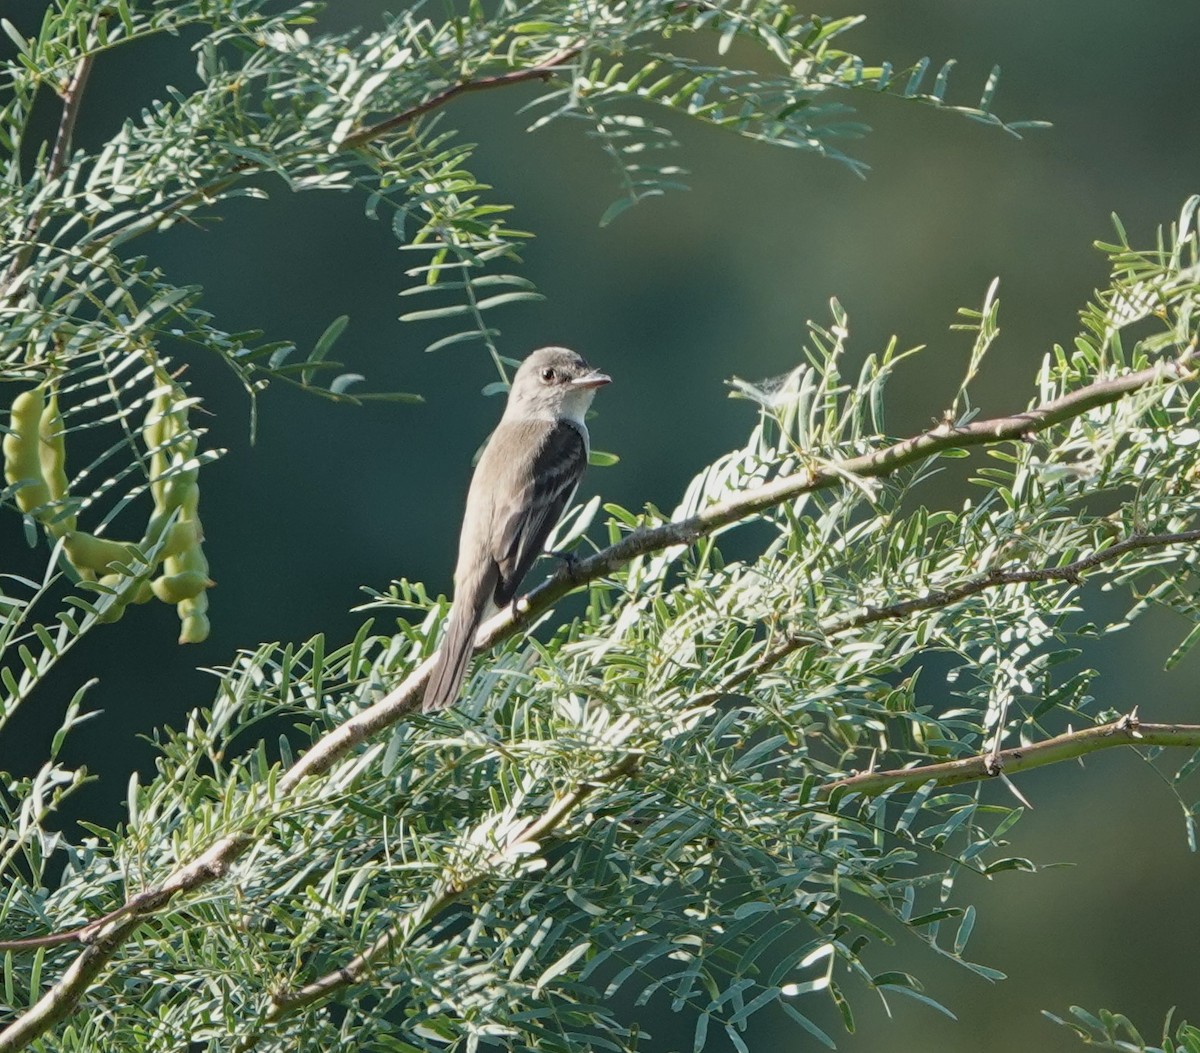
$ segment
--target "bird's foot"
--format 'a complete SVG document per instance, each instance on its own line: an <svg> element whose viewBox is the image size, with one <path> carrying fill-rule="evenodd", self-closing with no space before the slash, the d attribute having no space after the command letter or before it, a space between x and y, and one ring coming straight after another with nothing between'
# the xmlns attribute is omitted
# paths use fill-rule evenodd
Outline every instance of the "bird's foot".
<svg viewBox="0 0 1200 1053"><path fill-rule="evenodd" d="M580 561L574 553L567 551L550 550L547 554L553 558L561 562L568 576L573 578Z"/></svg>

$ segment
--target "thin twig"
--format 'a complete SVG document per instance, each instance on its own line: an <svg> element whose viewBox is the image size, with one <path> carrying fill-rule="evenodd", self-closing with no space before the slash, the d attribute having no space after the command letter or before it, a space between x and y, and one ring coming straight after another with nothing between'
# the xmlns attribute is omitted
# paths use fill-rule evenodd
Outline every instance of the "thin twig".
<svg viewBox="0 0 1200 1053"><path fill-rule="evenodd" d="M923 596L876 607L866 607L854 614L835 619L810 629L787 634L779 645L764 654L760 660L741 669L716 688L693 699L692 705L705 705L736 691L747 682L768 672L786 658L818 642L831 641L845 633L886 621L901 620L913 614L948 607L970 597L998 587L1013 584L1060 581L1076 586L1081 585L1085 572L1117 559L1131 551L1149 548L1163 548L1171 545L1200 543L1200 529L1188 531L1129 536L1100 551L1066 564L1036 568L996 568L944 589L932 590Z"/></svg>
<svg viewBox="0 0 1200 1053"><path fill-rule="evenodd" d="M447 103L457 96L465 93L492 89L533 80L546 80L557 70L582 53L582 45L576 45L553 55L534 66L488 77L462 81L447 88L419 104L409 109L375 124L348 134L340 145L342 149L355 149L391 133Z"/></svg>
<svg viewBox="0 0 1200 1053"><path fill-rule="evenodd" d="M999 751L999 769L990 769L991 755L984 754L947 762L907 768L864 773L830 782L820 788L819 792L824 798L838 791L850 791L868 796L877 796L890 789L914 790L930 782L944 787L991 778L1002 773L1007 775L1076 758L1101 750L1121 746L1200 747L1200 725L1185 725L1141 723L1135 718L1124 717L1114 722L1060 735L1042 742Z"/></svg>
<svg viewBox="0 0 1200 1053"><path fill-rule="evenodd" d="M339 143L334 144L335 150L342 151L358 149L403 127L420 117L443 106L461 94L492 89L535 80L544 80L580 54L584 47L580 44L557 53L534 66L474 80L462 81L445 89L419 104L370 126L351 132ZM153 213L111 231L93 245L120 243L156 227L167 219L190 206L212 198L237 184L244 175L260 171L260 163L243 159L233 164L223 176L206 185L182 194Z"/></svg>
<svg viewBox="0 0 1200 1053"><path fill-rule="evenodd" d="M688 545L716 530L752 514L812 492L843 484L848 477L883 478L903 467L947 451L1023 439L1152 385L1186 379L1200 356L1191 349L1177 359L1114 378L1100 380L1024 413L957 426L945 424L890 446L822 468L815 468L779 478L714 505L685 520L637 530L602 551L567 566L481 627L476 649L489 647L519 630L577 587L611 573L635 558L678 544ZM197 859L180 867L156 888L132 897L113 922L85 927L91 940L63 976L0 1035L0 1053L23 1048L70 1012L104 964L110 960L144 915L163 906L179 893L192 890L220 877L253 843L253 834L241 831L218 840ZM436 656L431 656L385 697L318 740L278 781L277 792L284 799L305 779L323 774L358 744L415 710ZM935 594L856 615L863 625L947 604L972 592ZM993 579L996 574L1027 575L1015 580L1070 580L1066 567L993 572L958 588L978 591L1007 582ZM1122 551L1112 546L1081 561L1085 570L1130 549L1155 544L1149 537L1124 539ZM1170 543L1194 540L1191 533L1159 536L1174 539ZM804 646L806 639L787 640L783 646Z"/></svg>
<svg viewBox="0 0 1200 1053"><path fill-rule="evenodd" d="M1131 535L1099 551L1069 563L1039 568L996 568L955 586L930 592L924 596L878 607L867 608L859 614L847 617L822 628L821 635L826 638L883 621L898 620L923 611L944 608L993 588L1006 585L1055 581L1063 581L1075 586L1081 585L1085 573L1132 551L1200 542L1200 528L1187 531ZM766 660L772 665L812 642L812 635L800 633L791 637Z"/></svg>
<svg viewBox="0 0 1200 1053"><path fill-rule="evenodd" d="M830 782L817 790L820 797L826 799L838 791L877 796L893 788L912 791L932 781L943 787L1015 773L1076 758L1105 749L1126 746L1143 746L1200 748L1200 725L1146 724L1129 715L1111 723L1060 735L1040 743L999 751L996 767L990 754L919 767L865 773ZM460 896L482 876L482 871L474 881L453 890L441 888L421 909L386 931L366 950L343 966L292 992L274 995L266 1019L271 1021L318 1000L333 991L359 981L377 959L391 949L403 945L405 938ZM571 795L558 799L545 814L488 861L490 865L505 859L514 847L539 839L552 830L600 784L611 782L636 770L636 758L631 756L598 779L582 785ZM425 909L436 900L437 911Z"/></svg>
<svg viewBox="0 0 1200 1053"><path fill-rule="evenodd" d="M555 830L601 787L625 778L637 770L641 760L641 754L631 752L601 774L580 782L567 793L557 797L542 813L509 836L498 850L491 854L468 876L444 876L420 908L406 913L400 922L390 927L366 949L346 964L295 990L274 995L265 1020L272 1021L318 1000L334 990L357 982L379 958L393 948L401 946L431 919L494 871L496 866L515 855L522 847L537 843Z"/></svg>
<svg viewBox="0 0 1200 1053"><path fill-rule="evenodd" d="M64 105L54 145L47 169L47 182L59 177L65 169L83 96L94 60L93 53L86 53L81 57L69 82L62 95Z"/></svg>
<svg viewBox="0 0 1200 1053"><path fill-rule="evenodd" d="M1118 745L1200 746L1200 725L1142 725L1127 717L1108 725L1062 735L1045 742L927 766L862 774L829 783L818 791L823 798L840 789L875 796L895 786L913 790L931 780L945 786L1022 771ZM856 615L832 622L811 634L795 635L748 670L742 670L719 690L693 700L693 705L704 705L704 697L725 695L779 663L783 658L814 642L886 620L898 620L922 611L947 607L988 590L1012 584L1060 581L1079 587L1084 573L1133 551L1200 542L1200 529L1154 535L1133 535L1093 554L1070 563L1041 568L995 569L954 587L933 591L923 597L865 610ZM435 900L439 911L450 904L475 880L452 890L443 883L416 915L408 914L350 962L293 992L274 995L266 1020L272 1020L320 999L332 991L359 981L375 960L404 941L437 912L424 909ZM554 828L599 785L610 783L628 772L620 765L559 800L536 822L525 828L495 859L503 859L514 844L535 841ZM636 766L629 757L624 763L631 772Z"/></svg>
<svg viewBox="0 0 1200 1053"><path fill-rule="evenodd" d="M62 92L63 110L45 175L47 184L63 175L69 155L75 126L94 59L94 53L86 52L78 61L71 77ZM28 265L35 248L37 236L45 219L45 210L38 210L31 215L21 236L21 243L6 272L0 290L0 300L7 299L12 284ZM91 25L93 34L102 16L98 14Z"/></svg>

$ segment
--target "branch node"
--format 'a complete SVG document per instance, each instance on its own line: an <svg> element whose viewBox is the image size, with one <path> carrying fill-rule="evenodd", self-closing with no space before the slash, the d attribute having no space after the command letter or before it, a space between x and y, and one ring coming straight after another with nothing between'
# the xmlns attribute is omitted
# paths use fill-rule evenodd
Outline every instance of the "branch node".
<svg viewBox="0 0 1200 1053"><path fill-rule="evenodd" d="M1122 716L1111 726L1105 735L1112 735L1118 732L1128 732L1131 737L1138 738L1142 737L1139 729L1140 725L1137 706L1131 712Z"/></svg>

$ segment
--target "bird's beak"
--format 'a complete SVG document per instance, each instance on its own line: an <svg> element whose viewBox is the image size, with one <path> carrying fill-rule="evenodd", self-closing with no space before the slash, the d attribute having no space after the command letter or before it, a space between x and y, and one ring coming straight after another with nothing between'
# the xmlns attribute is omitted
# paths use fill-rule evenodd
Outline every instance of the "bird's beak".
<svg viewBox="0 0 1200 1053"><path fill-rule="evenodd" d="M573 379L570 383L571 387L576 388L593 389L611 383L611 377L597 370L593 369L588 373Z"/></svg>

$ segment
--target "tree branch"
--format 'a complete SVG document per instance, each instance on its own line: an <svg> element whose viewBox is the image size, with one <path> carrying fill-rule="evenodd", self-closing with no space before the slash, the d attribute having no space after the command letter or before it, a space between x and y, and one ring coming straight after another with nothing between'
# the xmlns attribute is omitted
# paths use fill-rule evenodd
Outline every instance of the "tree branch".
<svg viewBox="0 0 1200 1053"><path fill-rule="evenodd" d="M45 175L46 182L50 183L60 177L65 169L80 108L94 59L94 52L85 52L78 61L71 77L62 91L63 109ZM34 250L37 236L45 219L45 210L38 210L31 215L21 236L21 244L5 274L0 289L0 300L7 299L10 290L18 275L27 267ZM98 14L91 24L93 34L102 16Z"/></svg>
<svg viewBox="0 0 1200 1053"><path fill-rule="evenodd" d="M476 650L487 648L518 631L579 586L613 572L635 558L675 545L688 545L726 525L799 496L844 483L848 477L879 478L942 452L1022 439L1153 385L1189 378L1200 355L1193 347L1177 359L1118 377L1098 381L1023 413L957 426L946 424L881 449L822 468L812 468L771 481L716 504L688 519L634 531L611 546L566 567L483 625L476 641ZM61 979L0 1035L0 1053L21 1048L70 1012L91 981L146 915L164 906L179 893L192 890L219 878L253 843L254 834L241 831L218 840L203 855L177 869L161 885L132 897L123 907L77 932L86 933L89 943ZM436 656L431 656L386 696L317 741L277 782L278 797L285 798L306 778L323 774L357 745L415 710ZM1070 565L1029 570L991 571L954 589L860 613L828 629L833 633L951 603L988 588L1019 581L1054 580L1076 581L1081 573L1133 549L1196 540L1197 531L1132 537ZM791 637L767 658L776 662L793 650L811 643L811 637ZM921 778L910 768L896 777L905 782ZM859 786L890 773L869 774ZM991 758L970 759L981 765Z"/></svg>
<svg viewBox="0 0 1200 1053"><path fill-rule="evenodd" d="M552 55L537 65L475 80L462 81L432 96L416 106L370 126L349 133L336 147L336 152L358 149L401 128L422 116L441 107L459 95L535 80L545 80L583 51L582 43ZM187 207L218 195L237 183L245 174L259 171L263 166L256 161L241 160L231 166L226 175L204 186L187 192L152 213L108 233L94 244L118 244L156 227L169 217Z"/></svg>
<svg viewBox="0 0 1200 1053"><path fill-rule="evenodd" d="M843 484L848 477L875 478L888 476L903 467L946 451L1027 438L1031 435L1156 383L1182 380L1191 376L1191 366L1200 360L1200 352L1191 349L1178 359L1115 378L1096 382L1021 414L973 422L962 426L944 425L871 453L845 460L824 469L809 469L768 482L710 507L689 519L638 529L592 556L577 559L483 624L476 639L476 651L486 650L525 627L577 587L612 573L636 558L676 545L689 545L719 529L752 514L812 492ZM416 709L436 655L426 660L384 698L316 742L281 780L281 790L289 790L302 778L328 770L337 759L369 737ZM929 597L912 601L914 611L936 604ZM963 587L979 592L988 587L987 581ZM1033 572L1051 578L1056 572L1053 567ZM887 608L871 616L871 620L885 620ZM1109 558L1098 552L1097 563ZM1138 547L1133 538L1126 543Z"/></svg>
<svg viewBox="0 0 1200 1053"><path fill-rule="evenodd" d="M198 858L179 868L160 885L132 896L122 907L76 932L85 934L79 938L88 944L58 981L41 996L37 1002L0 1033L0 1053L9 1053L24 1048L70 1014L90 984L147 915L163 907L178 894L212 882L226 873L229 866L254 843L250 833L237 833L219 839Z"/></svg>
<svg viewBox="0 0 1200 1053"><path fill-rule="evenodd" d="M1038 743L1003 750L995 757L989 754L923 766L864 773L830 782L819 788L820 796L827 797L840 790L875 796L897 787L904 791L914 790L931 781L940 786L951 786L1019 772L1080 757L1100 750L1122 746L1200 747L1200 725L1183 725L1142 723L1134 716L1128 716L1111 723L1061 735Z"/></svg>
<svg viewBox="0 0 1200 1053"><path fill-rule="evenodd" d="M442 910L478 884L500 864L524 846L535 844L553 832L584 802L599 788L628 776L637 769L641 761L641 754L631 752L600 775L580 782L567 793L557 797L541 814L510 834L501 847L491 854L468 875L443 876L431 894L420 907L405 914L401 921L390 927L366 949L341 968L334 970L295 990L275 994L264 1019L272 1021L323 998L332 991L358 982L376 961L393 947L401 946Z"/></svg>
<svg viewBox="0 0 1200 1053"><path fill-rule="evenodd" d="M462 81L434 95L416 106L375 124L349 133L340 145L342 149L355 149L395 131L431 111L441 107L460 94L491 89L528 81L548 79L556 69L566 64L581 53L583 46L579 44L555 54L534 66L484 78Z"/></svg>
<svg viewBox="0 0 1200 1053"><path fill-rule="evenodd" d="M1085 573L1132 551L1200 542L1200 529L1179 532L1131 535L1097 552L1069 563L1039 568L996 568L954 586L932 591L921 597L900 601L880 607L868 607L859 613L827 624L814 633L791 634L784 643L766 655L761 663L749 671L748 676L765 672L787 656L811 644L816 638L825 639L879 622L901 619L915 613L947 607L996 587L1012 584L1061 581L1080 586Z"/></svg>
<svg viewBox="0 0 1200 1053"><path fill-rule="evenodd" d="M94 54L86 53L80 59L69 82L63 92L63 109L54 145L47 169L47 181L56 179L63 173L70 150L75 126L94 59Z"/></svg>
<svg viewBox="0 0 1200 1053"><path fill-rule="evenodd" d="M767 672L787 657L818 642L830 640L844 633L884 621L899 620L915 613L947 607L993 588L1011 584L1062 581L1079 586L1085 572L1139 549L1200 542L1200 529L1188 531L1149 535L1131 535L1098 552L1066 564L1037 568L993 569L959 584L928 592L925 596L899 601L879 607L865 607L855 614L830 621L811 630L789 633L779 645L765 653L760 660L739 670L717 688L696 696L692 704L696 706L709 704L740 689L743 685Z"/></svg>

